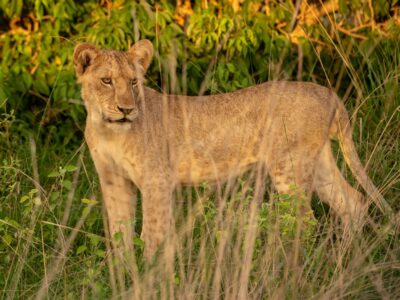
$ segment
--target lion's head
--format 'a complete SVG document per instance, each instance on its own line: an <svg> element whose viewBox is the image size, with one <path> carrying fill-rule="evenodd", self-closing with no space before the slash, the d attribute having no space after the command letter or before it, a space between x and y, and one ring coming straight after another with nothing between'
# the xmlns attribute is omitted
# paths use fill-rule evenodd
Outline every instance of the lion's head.
<svg viewBox="0 0 400 300"><path fill-rule="evenodd" d="M87 43L78 44L75 48L74 53L74 63L78 81L82 86L82 94L89 116L93 122L104 124L107 127L119 131L131 128L132 123L139 113L139 99L143 82L144 75L151 61L153 53L153 47L150 41L146 40L141 40L133 45L127 52L97 49L94 45Z"/></svg>

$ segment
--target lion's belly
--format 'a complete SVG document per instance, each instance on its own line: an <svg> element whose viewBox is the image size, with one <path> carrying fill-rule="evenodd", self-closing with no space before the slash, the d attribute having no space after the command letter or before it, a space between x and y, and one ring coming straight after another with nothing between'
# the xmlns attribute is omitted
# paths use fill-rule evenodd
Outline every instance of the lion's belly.
<svg viewBox="0 0 400 300"><path fill-rule="evenodd" d="M237 176L246 171L250 167L259 161L258 157L253 152L250 148L245 151L225 149L210 149L202 151L189 151L176 158L175 171L177 181L184 184L197 184L206 181L211 182L220 181L224 181L229 178Z"/></svg>
<svg viewBox="0 0 400 300"><path fill-rule="evenodd" d="M267 134L260 134L264 133L263 126L259 120L255 120L249 111L243 111L238 117L226 120L213 121L211 125L198 122L198 124L189 126L187 130L181 129L178 134L174 133L173 140L174 142L170 144L171 156L177 180L182 183L200 183L204 181L223 181L230 177L236 176L244 172L252 165L265 158L265 153L261 153L260 148Z"/></svg>

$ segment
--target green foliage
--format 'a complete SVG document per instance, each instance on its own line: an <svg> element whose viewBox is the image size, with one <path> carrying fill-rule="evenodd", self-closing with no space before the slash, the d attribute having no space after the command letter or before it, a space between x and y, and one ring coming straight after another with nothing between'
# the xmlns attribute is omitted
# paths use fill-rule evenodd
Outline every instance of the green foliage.
<svg viewBox="0 0 400 300"><path fill-rule="evenodd" d="M184 27L176 23L176 7L165 2L152 6L143 1L138 3L121 0L99 4L95 1L87 1L80 5L71 0L55 1L28 0L24 1L1 1L1 8L6 30L0 37L2 60L0 67L0 100L8 99L8 106L16 110L19 117L32 122L45 124L57 122L60 117L72 118L78 124L83 120L83 109L76 101L79 97L79 90L75 80L71 58L74 46L81 41L91 41L101 47L125 50L139 38L148 38L154 41L158 54L149 75L151 85L178 92L197 94L205 77L211 75L206 90L213 93L231 91L270 79L291 78L295 76L297 69L291 58L298 51L291 45L290 26L293 16L292 4L288 0L283 4L272 3L268 8L262 6L263 1L244 1L239 15L225 1L209 5L208 9L201 9L201 4L196 4ZM308 33L299 40L304 57L304 66L300 78L309 79L315 68L320 68L320 58L323 66L341 66L341 58L329 44L331 39L336 39L344 45L353 42L348 37L339 35L327 36L327 29L316 23L306 24ZM375 0L372 11L366 1L341 1L339 3L339 13L351 15L356 10L365 12L365 20L372 19L368 14L374 13L376 20L391 22L390 17L398 7L395 2L380 4ZM172 74L178 75L178 85L173 87L168 84L168 77ZM378 32L365 29L363 33L368 34L367 43L374 40ZM187 64L186 74L191 74L183 79L180 69L183 64ZM171 59L175 60L178 70L171 70ZM316 50L312 44L311 40L320 40ZM316 78L322 83L326 83L329 78ZM329 73L334 77L341 69ZM349 55L357 57L361 54L356 52ZM211 63L211 74L206 74ZM360 51L365 52L364 47L360 44ZM214 56L218 60L212 65ZM365 49L371 49L367 44Z"/></svg>

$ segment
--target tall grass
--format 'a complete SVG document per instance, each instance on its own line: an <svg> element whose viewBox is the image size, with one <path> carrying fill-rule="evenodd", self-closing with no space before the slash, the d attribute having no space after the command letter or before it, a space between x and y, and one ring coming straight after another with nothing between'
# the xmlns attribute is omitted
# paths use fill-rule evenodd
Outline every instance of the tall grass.
<svg viewBox="0 0 400 300"><path fill-rule="evenodd" d="M0 209L0 299L46 299L105 299L109 298L150 299L290 299L304 298L335 299L345 298L392 299L400 298L400 245L398 227L372 207L364 231L344 235L335 216L330 214L329 209L315 198L313 202L314 213L318 222L311 216L302 220L298 216L298 207L304 199L287 195L274 195L267 178L260 178L254 170L226 184L211 186L206 183L196 188L180 187L174 195L175 230L153 262L145 262L142 257L143 243L137 236L134 240L135 252L127 257L127 261L118 261L112 256L111 239L107 231L105 215L101 206L98 181L90 158L82 143L82 135L70 136L66 145L62 138L68 135L62 128L44 131L35 139L25 134L24 128L3 105L1 123ZM347 49L341 49L340 45L332 45L343 59L343 73L350 75L327 79L343 95L348 108L353 112L354 135L360 155L367 165L369 173L395 211L399 210L400 196L400 102L399 89L400 47L382 42L375 44L372 53L364 53L354 45ZM363 73L353 67L348 55L349 51L359 51ZM133 224L139 233L141 225L140 194L137 217ZM318 65L315 69L323 68L328 77L333 66ZM313 78L314 74L299 74L299 78ZM351 182L351 176L343 164L343 171ZM125 274L121 272L121 265L128 266Z"/></svg>

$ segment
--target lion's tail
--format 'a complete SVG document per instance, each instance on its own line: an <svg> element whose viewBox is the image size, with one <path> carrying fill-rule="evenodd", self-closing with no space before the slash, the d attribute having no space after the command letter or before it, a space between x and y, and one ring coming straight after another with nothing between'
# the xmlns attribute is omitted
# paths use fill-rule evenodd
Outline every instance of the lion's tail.
<svg viewBox="0 0 400 300"><path fill-rule="evenodd" d="M340 147L343 153L345 160L352 172L358 182L372 199L381 211L385 213L391 213L392 209L370 179L367 174L358 156L352 137L352 130L347 112L344 106L338 98L338 108L334 120L335 130L339 140Z"/></svg>

